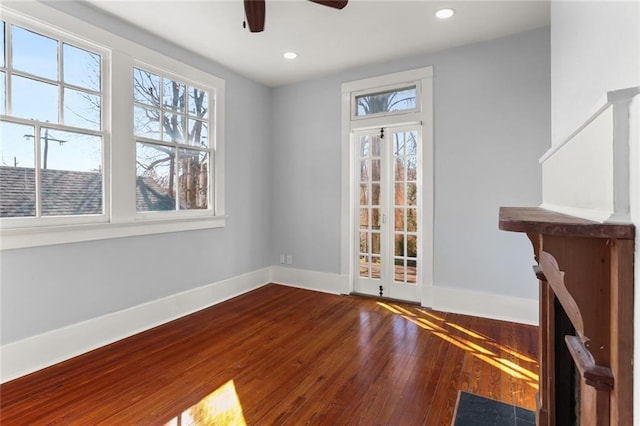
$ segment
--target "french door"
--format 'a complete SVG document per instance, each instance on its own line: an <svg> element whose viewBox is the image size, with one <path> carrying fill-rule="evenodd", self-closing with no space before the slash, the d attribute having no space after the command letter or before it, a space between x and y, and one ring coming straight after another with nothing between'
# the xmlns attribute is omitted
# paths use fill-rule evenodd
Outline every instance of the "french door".
<svg viewBox="0 0 640 426"><path fill-rule="evenodd" d="M359 293L420 302L422 266L422 235L421 158L421 125L397 127L385 127L353 132L352 137L356 192L353 198L355 218L354 290Z"/></svg>

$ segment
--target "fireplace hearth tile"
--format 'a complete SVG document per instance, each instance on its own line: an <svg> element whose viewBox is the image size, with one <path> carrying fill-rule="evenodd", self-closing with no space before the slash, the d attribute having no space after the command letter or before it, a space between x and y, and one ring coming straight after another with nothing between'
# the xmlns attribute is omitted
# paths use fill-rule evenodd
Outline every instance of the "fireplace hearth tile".
<svg viewBox="0 0 640 426"><path fill-rule="evenodd" d="M535 426L535 412L526 409L462 391L460 391L455 418L454 426Z"/></svg>

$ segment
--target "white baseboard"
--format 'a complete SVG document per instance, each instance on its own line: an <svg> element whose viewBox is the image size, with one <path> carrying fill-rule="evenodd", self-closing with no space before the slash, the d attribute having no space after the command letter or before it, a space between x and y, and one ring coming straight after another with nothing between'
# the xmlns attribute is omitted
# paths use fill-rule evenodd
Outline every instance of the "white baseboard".
<svg viewBox="0 0 640 426"><path fill-rule="evenodd" d="M348 289L348 277L338 274L305 270L282 266L276 265L271 267L271 282L289 286L334 294L344 294L347 287Z"/></svg>
<svg viewBox="0 0 640 426"><path fill-rule="evenodd" d="M481 317L533 325L539 325L538 300L521 298L454 288L441 286L429 286L424 289L425 299L428 303L422 303L435 310Z"/></svg>
<svg viewBox="0 0 640 426"><path fill-rule="evenodd" d="M538 300L521 298L440 286L425 286L423 290L423 298L422 305L436 310L533 325L538 325ZM271 269L271 281L275 283L334 294L345 294L349 292L348 277L344 275L304 270L275 265Z"/></svg>
<svg viewBox="0 0 640 426"><path fill-rule="evenodd" d="M333 294L345 294L348 290L348 277L340 274L303 270L275 265L147 303L4 345L0 347L0 384L71 358L224 301L272 282L284 285ZM430 285L424 290L425 300L429 301L428 306L437 310L529 324L538 325L538 301L533 300Z"/></svg>
<svg viewBox="0 0 640 426"><path fill-rule="evenodd" d="M0 384L108 344L224 301L267 284L270 280L270 268L265 268L157 300L52 331L0 346Z"/></svg>

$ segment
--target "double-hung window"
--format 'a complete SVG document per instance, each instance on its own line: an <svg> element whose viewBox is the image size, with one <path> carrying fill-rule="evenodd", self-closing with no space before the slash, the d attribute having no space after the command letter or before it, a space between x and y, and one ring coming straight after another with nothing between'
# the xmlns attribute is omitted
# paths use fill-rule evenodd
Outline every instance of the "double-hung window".
<svg viewBox="0 0 640 426"><path fill-rule="evenodd" d="M110 108L105 93L103 62L104 53L94 46L1 20L3 46L0 65L0 218L5 219L3 226L25 226L104 221L107 185L104 173L104 153L107 140L104 125L104 112Z"/></svg>
<svg viewBox="0 0 640 426"><path fill-rule="evenodd" d="M204 210L210 208L210 193L209 176L211 172L214 142L209 135L209 115L211 98L208 91L177 77L165 75L142 66L133 69L133 108L134 130L136 142L136 206L138 212Z"/></svg>
<svg viewBox="0 0 640 426"><path fill-rule="evenodd" d="M225 82L218 77L37 3L22 4L18 1L9 8L0 8L0 190L0 247L4 249L219 227L224 226L224 104Z"/></svg>

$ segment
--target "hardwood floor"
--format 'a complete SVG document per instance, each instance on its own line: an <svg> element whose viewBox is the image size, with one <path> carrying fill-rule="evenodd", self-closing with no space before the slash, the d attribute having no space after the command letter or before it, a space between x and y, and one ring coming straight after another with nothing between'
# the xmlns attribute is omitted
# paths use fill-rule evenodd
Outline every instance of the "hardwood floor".
<svg viewBox="0 0 640 426"><path fill-rule="evenodd" d="M450 425L459 389L534 410L537 382L536 327L427 310L416 306L359 297L336 296L272 284L226 302L0 386L0 424L5 425L89 425L236 424L259 425L285 424L372 425Z"/></svg>

